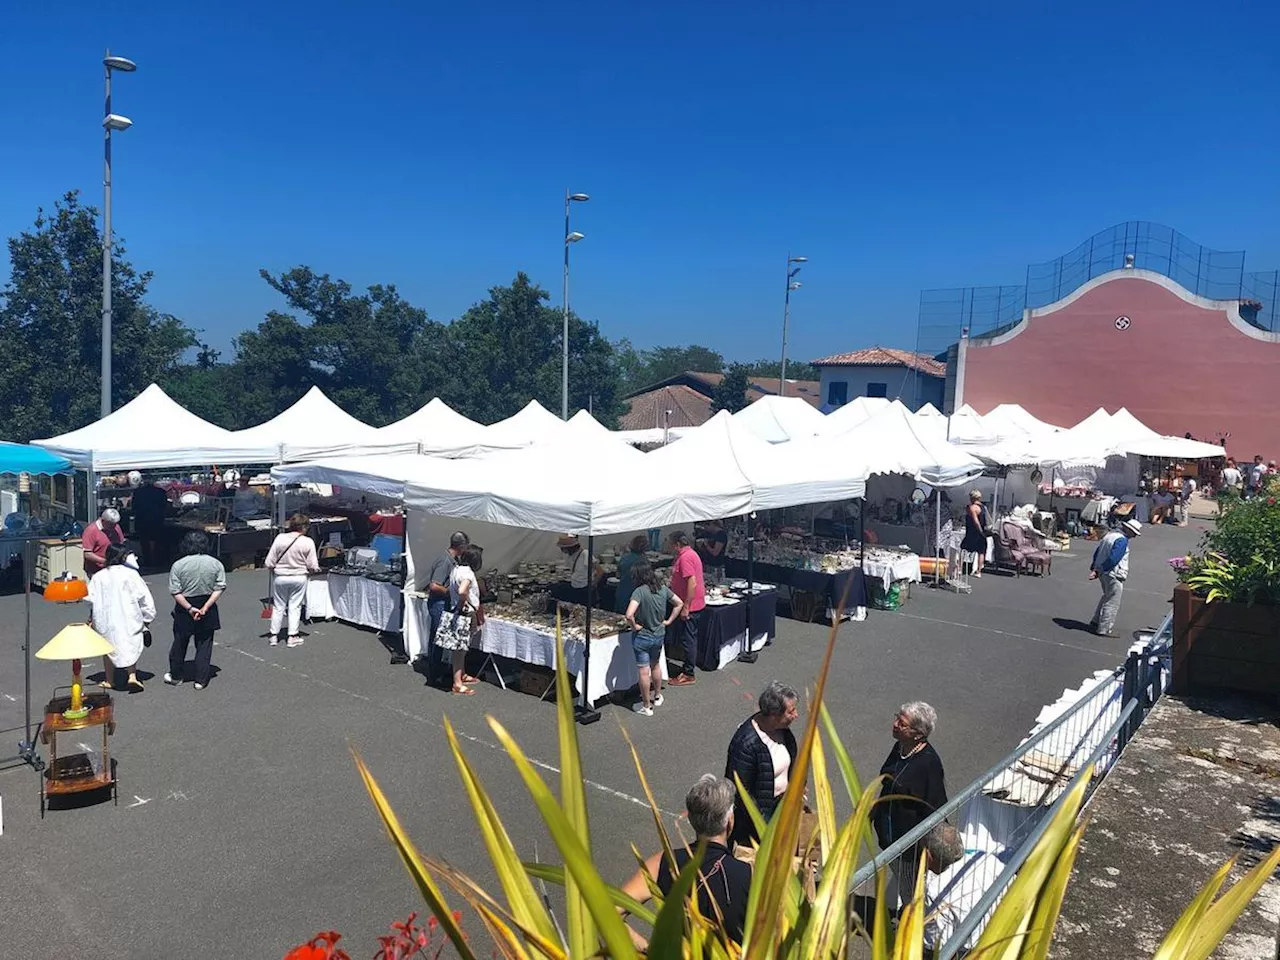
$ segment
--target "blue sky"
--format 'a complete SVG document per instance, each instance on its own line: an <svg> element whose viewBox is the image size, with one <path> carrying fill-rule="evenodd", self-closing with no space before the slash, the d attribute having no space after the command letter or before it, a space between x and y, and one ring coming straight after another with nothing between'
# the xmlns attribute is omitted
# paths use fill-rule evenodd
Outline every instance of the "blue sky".
<svg viewBox="0 0 1280 960"><path fill-rule="evenodd" d="M646 345L701 341L738 360L778 355L785 254L810 256L793 303L790 357L801 359L872 344L912 346L921 288L1020 282L1027 262L1051 259L1100 229L1129 218L1166 222L1212 248L1248 250L1247 269L1278 268L1280 61L1265 41L1280 33L1280 5L1256 3L901 4L494 3L466 5L343 2L23 3L6 12L0 71L7 116L0 142L0 230L9 237L71 187L101 205L101 64L104 46L140 64L115 84L115 109L136 123L115 141L115 225L136 264L155 271L152 302L198 326L216 347L282 304L256 274L304 263L357 285L391 281L436 319L449 320L522 268L560 299L561 215L566 186L593 196L576 210L572 305L610 335Z"/></svg>

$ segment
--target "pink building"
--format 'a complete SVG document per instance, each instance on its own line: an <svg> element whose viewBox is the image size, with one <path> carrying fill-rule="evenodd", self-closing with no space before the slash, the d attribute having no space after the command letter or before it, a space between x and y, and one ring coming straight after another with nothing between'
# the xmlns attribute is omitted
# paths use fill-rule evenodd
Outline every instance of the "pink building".
<svg viewBox="0 0 1280 960"><path fill-rule="evenodd" d="M966 402L983 414L999 403L1016 402L1044 421L1069 427L1100 407L1113 411L1122 406L1160 433L1215 442L1228 433L1227 451L1238 458L1280 458L1280 335L1252 322L1259 304L1246 300L1213 300L1197 295L1158 271L1124 268L1096 275L1054 303L1024 310L1020 322L993 335L961 338L951 355L947 396L953 409Z"/></svg>

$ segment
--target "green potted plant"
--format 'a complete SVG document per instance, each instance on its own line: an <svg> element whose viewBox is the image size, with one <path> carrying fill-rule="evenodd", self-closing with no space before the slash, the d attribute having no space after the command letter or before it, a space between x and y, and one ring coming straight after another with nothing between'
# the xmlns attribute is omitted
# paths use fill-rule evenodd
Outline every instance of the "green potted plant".
<svg viewBox="0 0 1280 960"><path fill-rule="evenodd" d="M1173 691L1183 693L1206 689L1225 689L1274 695L1280 688L1280 479L1272 478L1261 494L1245 501L1234 495L1220 496L1217 523L1206 535L1198 553L1171 560L1180 581L1174 592Z"/></svg>

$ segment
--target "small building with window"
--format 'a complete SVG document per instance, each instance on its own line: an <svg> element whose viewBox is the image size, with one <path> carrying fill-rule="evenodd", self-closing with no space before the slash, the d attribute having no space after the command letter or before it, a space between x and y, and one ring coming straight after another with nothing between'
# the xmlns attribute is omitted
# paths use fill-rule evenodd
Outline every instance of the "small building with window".
<svg viewBox="0 0 1280 960"><path fill-rule="evenodd" d="M812 365L821 370L820 392L822 408L829 411L860 397L876 397L899 400L915 411L929 402L941 410L943 405L946 377L946 364L930 356L900 349L877 346L831 356L812 361Z"/></svg>

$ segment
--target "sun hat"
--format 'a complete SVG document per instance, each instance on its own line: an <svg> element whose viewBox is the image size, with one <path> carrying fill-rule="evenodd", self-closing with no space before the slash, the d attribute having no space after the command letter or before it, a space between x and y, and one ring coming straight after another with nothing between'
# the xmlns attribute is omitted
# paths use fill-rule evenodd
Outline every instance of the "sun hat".
<svg viewBox="0 0 1280 960"><path fill-rule="evenodd" d="M566 534L558 537L557 542L557 546L562 549L578 546L580 542L578 536L570 534Z"/></svg>
<svg viewBox="0 0 1280 960"><path fill-rule="evenodd" d="M1128 519L1121 522L1121 527L1128 533L1133 536L1141 536L1142 525L1139 521L1132 519Z"/></svg>

